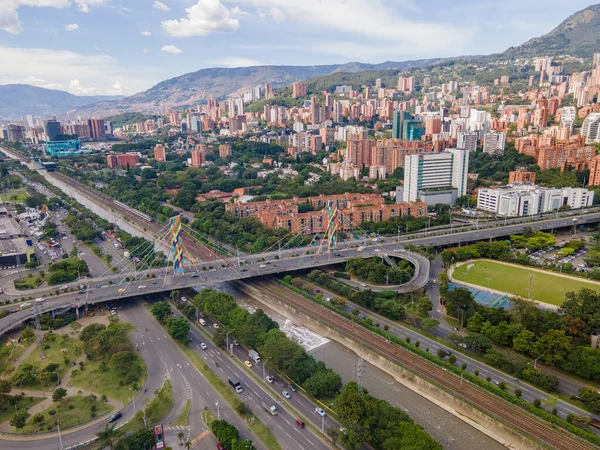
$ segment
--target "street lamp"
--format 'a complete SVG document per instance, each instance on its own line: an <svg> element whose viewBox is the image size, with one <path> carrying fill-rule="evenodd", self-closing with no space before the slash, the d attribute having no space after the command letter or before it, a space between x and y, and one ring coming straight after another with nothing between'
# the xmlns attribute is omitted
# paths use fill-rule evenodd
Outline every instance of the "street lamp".
<svg viewBox="0 0 600 450"><path fill-rule="evenodd" d="M61 433L60 428L60 421L57 420L56 422L58 431L59 443L59 450L63 450L64 447L63 446Z"/></svg>
<svg viewBox="0 0 600 450"><path fill-rule="evenodd" d="M263 364L263 380L267 379L266 378L265 369L265 365L268 360L272 359L272 357L267 358L269 359L264 360L262 366Z"/></svg>
<svg viewBox="0 0 600 450"><path fill-rule="evenodd" d="M215 405L216 405L217 409L217 412L218 420L220 420L220 413L219 402L217 401Z"/></svg>
<svg viewBox="0 0 600 450"><path fill-rule="evenodd" d="M228 337L231 332L235 331L236 330L232 329L228 331L227 330L226 335L227 349L232 357L233 355L232 350L231 350L229 345L229 341Z"/></svg>

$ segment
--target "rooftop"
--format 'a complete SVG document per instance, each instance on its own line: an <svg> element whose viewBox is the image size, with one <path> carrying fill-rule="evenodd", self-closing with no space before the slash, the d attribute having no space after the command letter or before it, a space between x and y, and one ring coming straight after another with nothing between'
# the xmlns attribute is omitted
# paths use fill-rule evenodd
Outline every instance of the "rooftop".
<svg viewBox="0 0 600 450"><path fill-rule="evenodd" d="M22 236L21 230L16 222L11 218L2 214L0 217L0 240L4 240L9 239L15 237Z"/></svg>

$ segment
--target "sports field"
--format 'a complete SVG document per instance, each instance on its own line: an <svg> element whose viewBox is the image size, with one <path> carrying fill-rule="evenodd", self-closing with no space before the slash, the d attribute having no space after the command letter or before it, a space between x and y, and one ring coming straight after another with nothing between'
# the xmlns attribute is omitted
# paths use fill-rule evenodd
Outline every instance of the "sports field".
<svg viewBox="0 0 600 450"><path fill-rule="evenodd" d="M591 283L584 280L578 280L567 278L551 272L540 272L532 270L526 266L506 265L489 261L477 261L461 265L455 269L452 275L455 281L467 283L504 292L524 298L529 298L530 275L532 275L531 282L531 299L542 302L557 305L561 305L567 292L580 290L582 288L588 288L600 292L600 284Z"/></svg>

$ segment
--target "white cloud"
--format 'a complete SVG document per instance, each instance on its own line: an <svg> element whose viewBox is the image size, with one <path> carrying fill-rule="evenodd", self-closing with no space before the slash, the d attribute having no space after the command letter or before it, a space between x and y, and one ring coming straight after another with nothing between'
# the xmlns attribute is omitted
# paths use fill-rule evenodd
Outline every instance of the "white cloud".
<svg viewBox="0 0 600 450"><path fill-rule="evenodd" d="M170 53L175 54L181 54L182 52L182 50L173 45L166 45L161 48L161 51Z"/></svg>
<svg viewBox="0 0 600 450"><path fill-rule="evenodd" d="M389 54L417 54L423 57L442 54L454 54L461 47L472 39L475 29L452 24L430 21L425 18L413 20L399 14L405 6L410 7L412 2L405 0L394 0L394 8L388 7L383 0L350 0L343 2L335 0L238 0L239 3L255 6L260 17L270 16L274 21L291 20L304 25L321 29L325 26L329 31L346 32L355 35L358 42L364 42L364 37L377 41L377 45L387 46Z"/></svg>
<svg viewBox="0 0 600 450"><path fill-rule="evenodd" d="M198 0L198 3L186 9L187 14L184 18L177 20L168 20L161 23L163 29L172 36L184 37L195 36L205 36L213 32L226 33L230 33L236 31L239 27L239 20L232 18L228 9L218 0Z"/></svg>
<svg viewBox="0 0 600 450"><path fill-rule="evenodd" d="M65 30L68 31L74 31L79 29L79 25L75 23L71 24L69 24L65 25Z"/></svg>
<svg viewBox="0 0 600 450"><path fill-rule="evenodd" d="M69 0L0 0L0 29L12 34L18 34L23 31L23 27L18 15L17 9L21 6L49 7L62 8L69 6Z"/></svg>
<svg viewBox="0 0 600 450"><path fill-rule="evenodd" d="M153 3L153 7L162 11L170 11L170 7L163 3L159 1L154 1Z"/></svg>
<svg viewBox="0 0 600 450"><path fill-rule="evenodd" d="M148 53L148 49L143 49L142 52L143 54L147 54Z"/></svg>
<svg viewBox="0 0 600 450"><path fill-rule="evenodd" d="M244 16L248 16L251 14L243 10L237 6L232 7L230 10L231 15Z"/></svg>
<svg viewBox="0 0 600 450"><path fill-rule="evenodd" d="M106 3L110 2L110 0L75 0L75 2L78 6L78 7L81 12L88 13L90 10L89 6L100 6Z"/></svg>
<svg viewBox="0 0 600 450"><path fill-rule="evenodd" d="M112 56L102 54L86 55L69 51L38 48L15 48L0 46L0 84L17 83L24 83L52 89L61 89L80 95L84 93L99 94L132 94L153 84L157 79L161 79L165 74L157 74L162 68L149 67L125 69L119 66L116 60ZM120 86L120 92L116 92L114 86L115 80L119 80Z"/></svg>
<svg viewBox="0 0 600 450"><path fill-rule="evenodd" d="M224 57L216 60L210 61L210 63L215 65L219 67L242 67L257 66L262 64L258 61L242 57Z"/></svg>
<svg viewBox="0 0 600 450"><path fill-rule="evenodd" d="M151 32L149 31L143 31L142 30L141 35L146 37L151 35Z"/></svg>

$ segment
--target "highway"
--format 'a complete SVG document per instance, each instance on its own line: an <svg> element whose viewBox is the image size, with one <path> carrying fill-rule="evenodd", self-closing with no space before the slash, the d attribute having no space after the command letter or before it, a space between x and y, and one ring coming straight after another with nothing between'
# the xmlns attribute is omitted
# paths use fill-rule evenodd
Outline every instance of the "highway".
<svg viewBox="0 0 600 450"><path fill-rule="evenodd" d="M314 449L330 449L329 445L323 441L308 428L302 429L296 423L297 416L288 408L288 404L300 413L302 421L311 423L318 429L339 428L339 424L328 415L324 418L316 413L314 403L304 395L299 392L292 392L288 384L279 379L269 385L263 377L263 363L256 364L252 361L252 368L244 367L244 361L248 360L248 350L241 345L232 347L232 355L224 349L217 347L205 333L211 334L214 329L211 319L206 318L207 325L202 332L191 322L190 337L192 341L190 345L194 350L224 382L228 384L228 378L233 377L241 382L244 390L239 396L241 400L249 405L251 410L273 433L284 448L305 450ZM274 405L278 408L278 413L275 417L263 409L263 401L269 406ZM291 399L285 399L280 393L285 390L291 394ZM273 372L265 368L265 376L276 376ZM234 334L229 334L230 344L235 339ZM248 372L252 372L261 383L257 382ZM203 350L199 343L204 343L207 348ZM175 311L175 316L181 316L179 312Z"/></svg>

